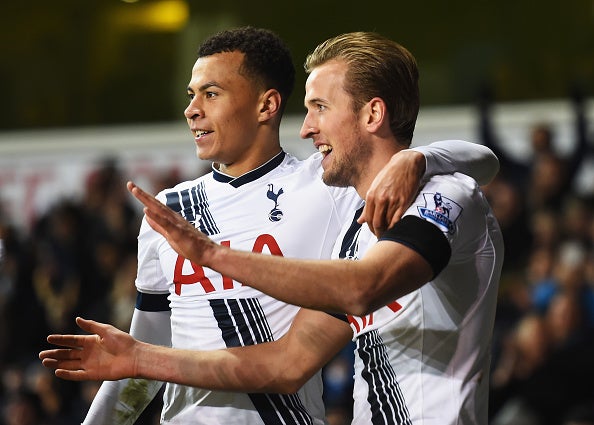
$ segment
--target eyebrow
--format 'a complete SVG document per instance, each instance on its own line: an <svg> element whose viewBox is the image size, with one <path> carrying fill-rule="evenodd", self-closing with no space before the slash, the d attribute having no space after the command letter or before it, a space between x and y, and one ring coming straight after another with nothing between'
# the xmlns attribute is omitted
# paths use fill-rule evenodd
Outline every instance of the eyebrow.
<svg viewBox="0 0 594 425"><path fill-rule="evenodd" d="M317 97L313 98L304 100L304 106L306 107L309 105L314 105L320 103L325 104L323 105L328 105L328 101L325 100L325 99Z"/></svg>
<svg viewBox="0 0 594 425"><path fill-rule="evenodd" d="M213 81L210 81L203 84L198 88L198 92L205 92L203 91L210 89L208 88L215 87L222 88L219 84ZM188 93L189 92L194 92L194 91L189 85L187 88Z"/></svg>

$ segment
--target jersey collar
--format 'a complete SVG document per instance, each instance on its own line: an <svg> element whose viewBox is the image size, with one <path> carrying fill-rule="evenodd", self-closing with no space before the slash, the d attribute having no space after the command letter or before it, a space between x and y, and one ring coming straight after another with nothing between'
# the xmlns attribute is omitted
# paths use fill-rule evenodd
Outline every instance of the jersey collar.
<svg viewBox="0 0 594 425"><path fill-rule="evenodd" d="M216 169L214 163L212 164L213 178L217 181L223 183L227 183L236 188L250 182L254 181L268 173L281 164L285 157L286 153L282 150L281 152L268 161L257 168L237 177L230 176L223 173Z"/></svg>

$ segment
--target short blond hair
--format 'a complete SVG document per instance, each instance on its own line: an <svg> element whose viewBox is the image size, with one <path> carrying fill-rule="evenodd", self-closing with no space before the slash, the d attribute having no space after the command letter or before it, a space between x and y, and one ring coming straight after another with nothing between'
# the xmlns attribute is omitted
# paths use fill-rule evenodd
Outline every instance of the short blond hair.
<svg viewBox="0 0 594 425"><path fill-rule="evenodd" d="M353 108L357 111L372 98L377 97L383 99L388 108L391 130L398 142L407 146L411 143L420 105L420 98L418 85L419 75L416 59L408 50L399 44L376 33L370 32L352 32L333 37L321 43L307 56L304 66L306 73L311 73L316 68L331 60L342 60L349 66L346 74L345 91L351 96Z"/></svg>

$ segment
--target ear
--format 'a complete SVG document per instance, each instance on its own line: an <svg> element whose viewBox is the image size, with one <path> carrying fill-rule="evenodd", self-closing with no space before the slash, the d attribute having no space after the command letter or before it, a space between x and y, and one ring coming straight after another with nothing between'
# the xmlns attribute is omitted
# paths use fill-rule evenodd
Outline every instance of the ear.
<svg viewBox="0 0 594 425"><path fill-rule="evenodd" d="M367 130L371 133L376 133L382 129L385 125L389 125L388 120L387 106L382 98L376 97L370 100L363 108L365 115L365 123Z"/></svg>
<svg viewBox="0 0 594 425"><path fill-rule="evenodd" d="M259 105L259 109L258 113L260 122L268 121L272 119L277 116L280 112L281 104L282 101L280 93L274 89L269 89L261 95Z"/></svg>

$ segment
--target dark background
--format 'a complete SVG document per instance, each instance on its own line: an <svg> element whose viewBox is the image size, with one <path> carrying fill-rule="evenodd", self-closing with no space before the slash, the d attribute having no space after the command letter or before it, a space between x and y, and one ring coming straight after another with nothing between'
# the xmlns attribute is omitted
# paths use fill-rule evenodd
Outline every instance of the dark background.
<svg viewBox="0 0 594 425"><path fill-rule="evenodd" d="M564 98L575 84L591 95L594 82L594 4L592 0L496 1L472 0L448 1L348 1L312 0L265 2L237 0L210 2L187 0L142 0L132 3L113 0L67 0L51 1L31 0L26 2L2 2L0 9L0 129L36 128L179 120L185 103L185 88L197 46L207 36L220 29L247 24L272 29L284 38L292 50L298 71L296 90L289 104L289 112L301 113L304 77L301 66L307 53L322 40L339 33L358 30L377 31L405 45L417 57L421 71L422 105L451 105L474 103L484 85L490 86L495 101L524 101Z"/></svg>

